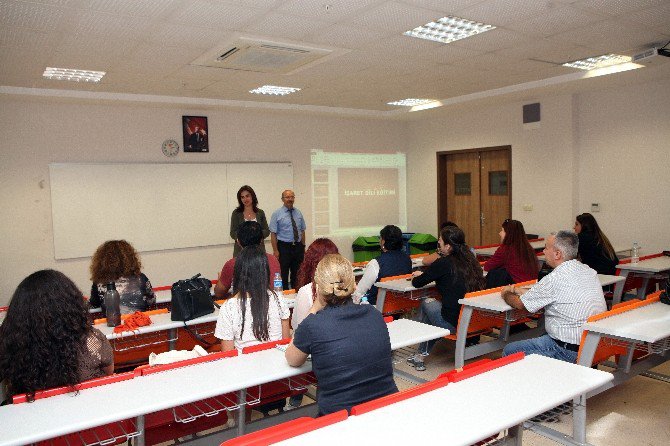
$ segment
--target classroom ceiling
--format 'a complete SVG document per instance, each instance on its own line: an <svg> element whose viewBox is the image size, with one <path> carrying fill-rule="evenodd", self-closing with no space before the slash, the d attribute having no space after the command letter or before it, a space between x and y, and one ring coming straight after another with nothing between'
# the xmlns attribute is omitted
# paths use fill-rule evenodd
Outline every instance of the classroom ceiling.
<svg viewBox="0 0 670 446"><path fill-rule="evenodd" d="M14 1L0 0L0 86L192 98L193 105L213 100L234 105L305 108L316 106L345 110L387 112L400 109L386 102L407 98L452 99L517 85L530 88L538 82L579 71L561 66L564 62L607 53L631 54L652 44L670 42L670 1L666 0L191 0L48 0ZM301 66L292 65L276 73L255 71L264 64L271 66L287 52L249 55L250 64L222 66L215 58L231 48L246 46L252 39L270 46L288 47L318 55L321 48L328 55ZM448 44L407 37L402 33L447 15L452 15L497 26L494 30ZM98 85L42 79L42 73L47 66L108 72ZM299 92L285 96L253 95L248 91L267 84L301 88Z"/></svg>

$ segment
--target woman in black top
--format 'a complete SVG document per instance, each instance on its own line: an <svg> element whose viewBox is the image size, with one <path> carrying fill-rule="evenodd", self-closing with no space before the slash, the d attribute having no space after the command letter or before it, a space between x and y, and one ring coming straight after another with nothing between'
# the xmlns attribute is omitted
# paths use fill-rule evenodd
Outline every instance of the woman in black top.
<svg viewBox="0 0 670 446"><path fill-rule="evenodd" d="M614 275L616 271L616 265L620 262L609 240L601 230L595 218L589 213L583 213L576 217L574 229L578 235L579 241L578 254L580 260L600 274Z"/></svg>
<svg viewBox="0 0 670 446"><path fill-rule="evenodd" d="M449 329L451 333L455 333L461 306L458 302L468 292L480 290L484 287L483 271L472 252L465 242L465 236L462 230L456 227L446 227L441 230L440 237L438 241L438 253L440 257L435 261L423 272L415 272L412 282L412 286L420 288L435 280L436 287L442 298L441 302L434 299L424 299L421 304L420 320L431 325ZM420 371L425 370L423 357L428 355L436 340L420 343L418 354L408 359L408 363Z"/></svg>

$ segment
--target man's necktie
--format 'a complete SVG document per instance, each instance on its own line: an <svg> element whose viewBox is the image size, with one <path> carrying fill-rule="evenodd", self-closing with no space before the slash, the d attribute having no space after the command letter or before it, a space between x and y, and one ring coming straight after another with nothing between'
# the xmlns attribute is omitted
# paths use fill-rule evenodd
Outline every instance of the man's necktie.
<svg viewBox="0 0 670 446"><path fill-rule="evenodd" d="M293 208L291 208L290 210L289 208L289 213L291 221L294 239L294 243L295 242L301 241L299 239L299 235L297 225L295 220L293 216Z"/></svg>

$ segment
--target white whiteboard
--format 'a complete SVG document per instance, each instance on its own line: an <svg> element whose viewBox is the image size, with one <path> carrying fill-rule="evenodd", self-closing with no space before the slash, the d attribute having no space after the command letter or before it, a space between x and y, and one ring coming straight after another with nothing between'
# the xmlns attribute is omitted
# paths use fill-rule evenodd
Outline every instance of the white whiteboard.
<svg viewBox="0 0 670 446"><path fill-rule="evenodd" d="M265 210L269 221L271 213L281 206L281 191L293 185L292 165L288 163L220 163L198 164L77 164L64 163L49 165L54 242L54 258L59 259L89 257L102 242L112 239L126 239L139 251L149 251L217 245L234 242L229 237L230 214L237 205L236 193L240 186L248 184L254 188L259 200L259 206Z"/></svg>

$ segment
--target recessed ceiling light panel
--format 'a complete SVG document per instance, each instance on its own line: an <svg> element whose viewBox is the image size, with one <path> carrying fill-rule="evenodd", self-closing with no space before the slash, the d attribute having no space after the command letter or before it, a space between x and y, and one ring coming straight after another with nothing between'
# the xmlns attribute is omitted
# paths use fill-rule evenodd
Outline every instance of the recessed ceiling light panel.
<svg viewBox="0 0 670 446"><path fill-rule="evenodd" d="M448 16L413 29L402 34L409 36L444 43L448 43L488 31L497 28L494 26L461 18L452 16Z"/></svg>
<svg viewBox="0 0 670 446"><path fill-rule="evenodd" d="M412 107L424 105L432 103L437 100L431 99L426 99L408 98L400 100L396 101L387 103L388 105L392 105Z"/></svg>
<svg viewBox="0 0 670 446"><path fill-rule="evenodd" d="M595 56L580 60L564 63L562 66L580 69L583 70L590 70L600 68L631 62L631 58L632 57L614 54L605 54L607 55Z"/></svg>
<svg viewBox="0 0 670 446"><path fill-rule="evenodd" d="M300 88L288 87L275 86L269 85L265 85L249 91L249 92L254 94L277 95L281 95L281 96L290 94L301 90Z"/></svg>
<svg viewBox="0 0 670 446"><path fill-rule="evenodd" d="M107 72L74 69L60 68L47 67L43 73L43 77L48 79L81 82L91 82L95 83L99 82L106 73Z"/></svg>

